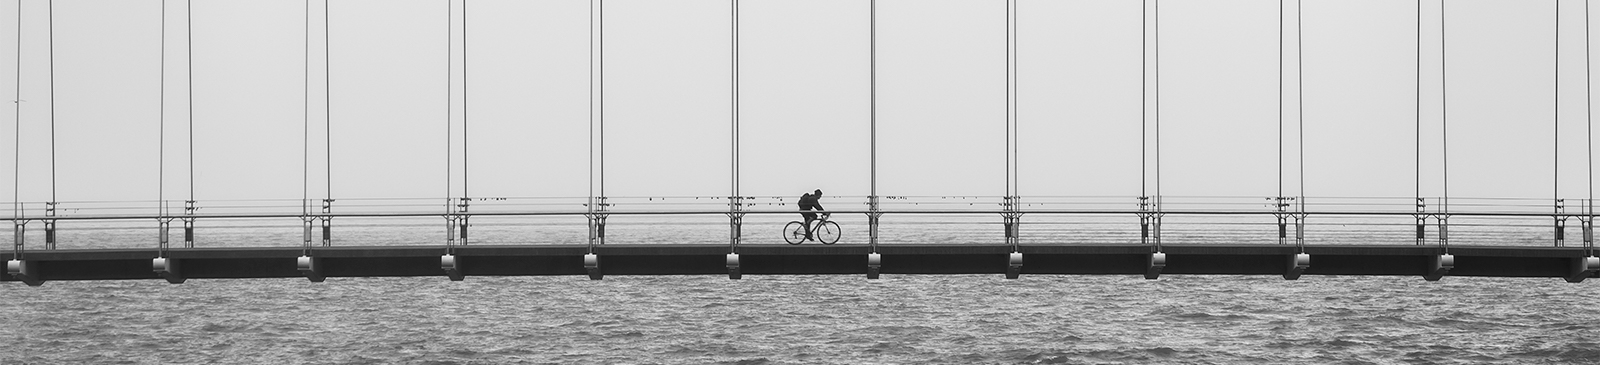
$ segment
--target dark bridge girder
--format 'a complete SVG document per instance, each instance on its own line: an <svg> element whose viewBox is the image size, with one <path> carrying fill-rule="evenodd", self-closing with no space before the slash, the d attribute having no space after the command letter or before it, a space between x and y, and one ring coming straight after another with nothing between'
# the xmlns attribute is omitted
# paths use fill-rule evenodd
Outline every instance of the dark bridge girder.
<svg viewBox="0 0 1600 365"><path fill-rule="evenodd" d="M165 257L182 264L178 280L152 271L153 249L39 250L24 253L33 275L29 281L156 279L180 282L187 279L304 277L296 263L302 247L273 248L214 248L170 249ZM1538 247L1456 247L1449 250L1456 260L1449 276L1548 277L1578 281L1596 274L1581 270L1582 248ZM652 244L614 244L597 247L603 275L728 275L728 245ZM1024 260L1022 275L1142 275L1149 269L1150 246L1115 244L1021 245ZM882 274L1006 274L1011 247L1003 244L900 244L879 246ZM588 251L585 245L457 246L454 252L463 276L586 275L582 256ZM867 245L741 245L739 271L748 275L867 274ZM445 248L434 246L318 247L311 255L318 258L322 277L446 276L439 263ZM1435 274L1432 261L1442 252L1435 246L1307 246L1312 261L1301 275L1372 275L1427 276ZM1170 245L1165 245L1166 264L1159 273L1215 275L1284 275L1296 250L1293 246L1263 245ZM4 253L0 260L12 260L12 253ZM19 281L7 274L0 281Z"/></svg>

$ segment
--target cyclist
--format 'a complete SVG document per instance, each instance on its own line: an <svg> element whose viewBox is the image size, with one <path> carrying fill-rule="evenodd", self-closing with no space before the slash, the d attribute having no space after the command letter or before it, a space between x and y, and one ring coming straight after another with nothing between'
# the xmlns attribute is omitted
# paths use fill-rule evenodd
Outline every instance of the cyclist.
<svg viewBox="0 0 1600 365"><path fill-rule="evenodd" d="M804 224L806 236L805 240L809 241L813 241L811 224L817 217L816 213L804 212L810 210L826 210L820 205L819 200L823 193L820 189L816 189L813 193L802 194L798 203L799 209L804 213L801 213L805 220Z"/></svg>

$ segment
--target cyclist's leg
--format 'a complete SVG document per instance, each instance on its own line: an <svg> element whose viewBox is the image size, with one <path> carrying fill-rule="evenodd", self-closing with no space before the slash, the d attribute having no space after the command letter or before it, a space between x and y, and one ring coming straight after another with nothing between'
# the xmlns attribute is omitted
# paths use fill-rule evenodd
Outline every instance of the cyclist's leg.
<svg viewBox="0 0 1600 365"><path fill-rule="evenodd" d="M816 220L817 215L814 213L801 213L804 218L805 236L805 240L813 240L813 231L812 224L814 220Z"/></svg>

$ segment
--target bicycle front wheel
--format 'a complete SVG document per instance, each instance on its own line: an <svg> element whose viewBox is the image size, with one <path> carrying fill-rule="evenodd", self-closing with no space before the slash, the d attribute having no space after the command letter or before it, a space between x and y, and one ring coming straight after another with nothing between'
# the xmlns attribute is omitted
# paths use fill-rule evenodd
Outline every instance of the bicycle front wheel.
<svg viewBox="0 0 1600 365"><path fill-rule="evenodd" d="M838 224L832 221L826 221L819 225L816 233L817 239L826 245L831 245L836 243L842 235L842 232Z"/></svg>
<svg viewBox="0 0 1600 365"><path fill-rule="evenodd" d="M783 228L783 237L786 242L792 245L799 245L805 240L806 234L805 225L799 221L791 221Z"/></svg>

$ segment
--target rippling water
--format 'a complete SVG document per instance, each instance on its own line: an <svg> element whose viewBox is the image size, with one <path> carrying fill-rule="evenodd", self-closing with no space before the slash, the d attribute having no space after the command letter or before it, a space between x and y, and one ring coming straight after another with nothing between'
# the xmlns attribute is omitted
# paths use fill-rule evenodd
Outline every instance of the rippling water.
<svg viewBox="0 0 1600 365"><path fill-rule="evenodd" d="M160 281L53 281L36 288L13 282L0 286L0 364L30 363L681 363L774 364L839 363L1427 363L1600 363L1600 293L1595 280L1573 285L1558 279L1448 277L1439 283L1416 277L1308 277L1292 282L1273 276L1165 276L1152 282L1139 276L1025 276L1007 281L1000 275L886 276L878 281L855 276L747 276L741 281L718 276L638 277L609 275L601 282L580 277L473 277L454 283L441 276L412 278L332 278L320 284L301 279L195 280L176 286ZM275 228L205 226L202 246L298 245L298 225ZM581 224L484 226L485 244L571 242L585 235ZM443 229L380 226L343 228L340 244L437 244ZM902 242L953 243L984 241L981 230L941 220L935 224L892 226L887 230ZM73 229L60 248L150 247L151 229ZM710 222L675 225L670 234L686 242L713 242L726 237ZM1036 236L1058 244L1105 239L1086 235L1084 226L1038 227ZM1241 242L1275 233L1216 231L1183 241ZM639 225L633 234L620 225L618 242L663 234L660 225ZM1542 245L1546 231L1500 229L1497 234ZM774 233L753 238L773 242L778 241ZM1359 237L1352 243L1389 242Z"/></svg>
<svg viewBox="0 0 1600 365"><path fill-rule="evenodd" d="M717 363L740 364L833 363L1251 363L1595 363L1600 357L1600 315L1593 306L1600 298L1593 281L1573 285L1557 279L1452 278L1430 283L1416 277L1307 277L1296 282L1270 277L1168 275L1153 281L1131 276L1025 276L1019 281L994 276L887 276L876 282L853 276L747 276L742 281L710 276L668 277L609 276L601 282L579 277L470 277L462 283L439 278L332 278L321 284L298 279L196 280L177 286L158 281L56 281L34 289L17 284L0 286L6 305L0 307L0 363Z"/></svg>

